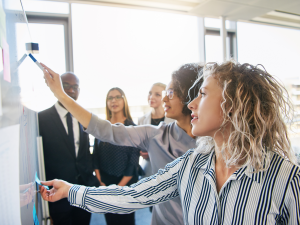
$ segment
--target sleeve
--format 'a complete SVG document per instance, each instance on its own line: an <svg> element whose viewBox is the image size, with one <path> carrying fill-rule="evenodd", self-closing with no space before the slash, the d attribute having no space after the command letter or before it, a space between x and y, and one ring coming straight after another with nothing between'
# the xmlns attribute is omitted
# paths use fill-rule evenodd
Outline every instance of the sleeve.
<svg viewBox="0 0 300 225"><path fill-rule="evenodd" d="M170 200L179 196L177 184L179 170L184 160L184 156L166 165L165 169L160 169L157 174L151 176L143 179L136 183L129 186L125 186L123 187L115 185L111 185L107 187L88 187L77 185L71 187L68 194L68 199L71 205L78 207L93 213L108 213L127 214L139 209L144 208Z"/></svg>
<svg viewBox="0 0 300 225"><path fill-rule="evenodd" d="M143 117L139 117L138 120L138 125L142 125L142 121Z"/></svg>
<svg viewBox="0 0 300 225"><path fill-rule="evenodd" d="M295 224L300 224L300 171L298 168L298 172L291 181L290 185L288 187L287 191L287 195L285 199L284 212L284 218L289 221L285 223L290 225Z"/></svg>
<svg viewBox="0 0 300 225"><path fill-rule="evenodd" d="M138 175L139 161L139 149L135 148L129 148L128 151L128 163L123 173L123 176L133 176Z"/></svg>
<svg viewBox="0 0 300 225"><path fill-rule="evenodd" d="M93 168L95 169L99 169L98 162L99 164L98 156L99 158L99 148L98 141L95 137L93 149L92 159L93 157Z"/></svg>
<svg viewBox="0 0 300 225"><path fill-rule="evenodd" d="M91 134L100 140L106 142L110 143L114 145L125 146L135 147L146 151L148 148L149 141L158 131L159 127L149 125L135 126L125 126L121 123L115 124L111 124L109 121L98 118L96 115L92 114L92 117L87 129L85 131Z"/></svg>

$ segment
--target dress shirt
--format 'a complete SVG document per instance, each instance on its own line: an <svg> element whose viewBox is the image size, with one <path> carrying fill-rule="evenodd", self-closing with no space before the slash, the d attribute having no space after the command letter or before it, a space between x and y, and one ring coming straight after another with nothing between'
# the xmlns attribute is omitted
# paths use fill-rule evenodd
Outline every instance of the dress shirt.
<svg viewBox="0 0 300 225"><path fill-rule="evenodd" d="M192 149L182 156L166 166L165 169L159 170L157 174L139 181L139 182L128 187L122 187L114 185L107 187L92 188L88 187L75 185L70 188L68 195L68 199L72 206L76 206L91 212L102 213L108 212L119 213L129 213L138 209L143 208L169 200L178 196L180 196L183 208L184 222L187 225L198 224L211 224L215 225L226 224L253 224L286 224L293 225L300 224L300 168L275 153L270 153L271 160L270 165L265 171L254 173L250 166L241 168L232 174L222 187L218 194L216 187L215 168L215 153L213 149L209 154L201 154L199 150L196 151Z"/></svg>
<svg viewBox="0 0 300 225"><path fill-rule="evenodd" d="M162 122L157 126L148 125L134 126L125 126L122 124L111 124L108 120L103 120L92 114L92 117L86 131L102 141L121 146L129 146L138 148L143 151L147 151L151 160L153 175L160 169L164 168L166 164L171 162L185 153L190 149L196 147L196 140L191 137L181 128L175 122L168 124ZM153 207L151 225L180 225L184 224L183 219L183 213L181 203L179 197L177 197L170 201L162 203Z"/></svg>
<svg viewBox="0 0 300 225"><path fill-rule="evenodd" d="M75 117L72 116L73 127L74 141L75 147L75 151L76 157L77 157L79 149L80 139L80 137L79 124ZM67 134L68 134L67 117L67 115L68 111L64 108L57 102L55 103L55 107L64 126Z"/></svg>

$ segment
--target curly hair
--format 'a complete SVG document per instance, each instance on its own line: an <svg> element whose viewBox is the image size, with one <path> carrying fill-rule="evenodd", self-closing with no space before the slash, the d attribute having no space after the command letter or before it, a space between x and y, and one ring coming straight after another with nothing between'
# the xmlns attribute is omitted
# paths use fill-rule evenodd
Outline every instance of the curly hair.
<svg viewBox="0 0 300 225"><path fill-rule="evenodd" d="M241 64L231 61L220 64L215 63L211 65L206 65L203 74L204 80L209 76L214 77L218 82L219 86L223 89L221 106L224 119L219 131L223 132L228 123L231 123L231 132L227 141L222 147L221 152L227 166L251 166L254 172L262 171L267 169L270 163L270 153L274 152L293 162L295 160L288 135L286 122L291 121L293 113L293 108L286 89L272 76L266 71L262 65L254 66L246 63ZM209 139L203 142L203 138L200 138L197 142L199 146L205 144L209 143ZM205 148L207 153L209 148Z"/></svg>
<svg viewBox="0 0 300 225"><path fill-rule="evenodd" d="M198 92L200 84L195 86L193 85L200 73L201 74L202 73L203 65L195 63L190 63L182 65L178 70L176 70L172 75L172 79L173 87L174 91L176 94L181 100L184 105L182 112L185 116L191 114L191 111L187 106L190 100L193 100L196 96ZM188 90L192 87L193 90Z"/></svg>

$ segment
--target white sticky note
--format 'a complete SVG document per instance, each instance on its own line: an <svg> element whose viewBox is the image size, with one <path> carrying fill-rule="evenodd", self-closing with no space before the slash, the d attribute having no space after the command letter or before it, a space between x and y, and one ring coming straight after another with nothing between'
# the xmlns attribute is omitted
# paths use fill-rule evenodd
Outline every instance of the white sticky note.
<svg viewBox="0 0 300 225"><path fill-rule="evenodd" d="M11 225L21 225L20 203L19 186L19 142L20 134L19 136L20 128L19 124L0 129L0 182L1 186L0 203L0 224Z"/></svg>

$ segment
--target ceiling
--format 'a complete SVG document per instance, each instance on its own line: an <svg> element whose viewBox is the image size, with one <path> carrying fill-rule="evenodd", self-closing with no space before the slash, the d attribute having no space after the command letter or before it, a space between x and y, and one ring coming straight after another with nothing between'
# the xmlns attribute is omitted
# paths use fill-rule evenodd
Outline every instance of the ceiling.
<svg viewBox="0 0 300 225"><path fill-rule="evenodd" d="M157 10L165 10L173 12L199 16L204 17L216 17L225 16L227 20L246 21L251 21L286 26L300 29L300 0L59 0L57 1L72 2L77 2L97 4L113 5L117 6L139 8Z"/></svg>

